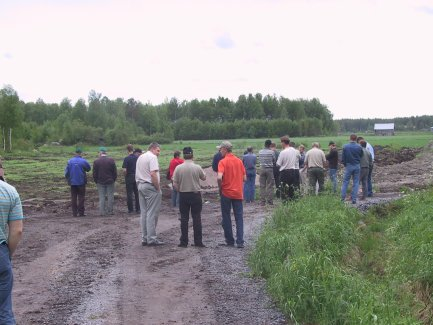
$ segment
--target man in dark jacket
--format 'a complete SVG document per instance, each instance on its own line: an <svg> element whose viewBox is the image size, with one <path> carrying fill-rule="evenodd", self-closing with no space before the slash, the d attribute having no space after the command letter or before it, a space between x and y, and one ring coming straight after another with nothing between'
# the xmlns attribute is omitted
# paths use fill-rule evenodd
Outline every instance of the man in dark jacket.
<svg viewBox="0 0 433 325"><path fill-rule="evenodd" d="M336 147L336 145L334 141L330 141L329 144L329 152L326 156L326 160L328 161L329 175L330 180L332 184L333 192L334 193L336 193L337 185L337 180L338 160L338 151Z"/></svg>
<svg viewBox="0 0 433 325"><path fill-rule="evenodd" d="M71 188L71 202L72 212L74 217L79 216L84 216L85 214L84 202L85 198L85 192L87 180L86 172L91 170L90 164L81 156L82 152L81 148L76 148L75 156L68 161L64 174Z"/></svg>
<svg viewBox="0 0 433 325"><path fill-rule="evenodd" d="M140 149L134 149L131 143L127 145L128 156L124 158L122 166L125 177L128 213L134 213L134 206L133 201L135 198L135 210L138 214L140 211L139 198L137 185L135 180L136 162L141 151Z"/></svg>
<svg viewBox="0 0 433 325"><path fill-rule="evenodd" d="M108 150L104 147L99 147L99 158L94 161L93 168L93 178L97 186L99 197L99 212L101 216L106 214L113 215L114 191L114 184L117 178L117 170L115 162L113 158L108 157L106 151ZM107 204L105 204L105 200L107 197Z"/></svg>

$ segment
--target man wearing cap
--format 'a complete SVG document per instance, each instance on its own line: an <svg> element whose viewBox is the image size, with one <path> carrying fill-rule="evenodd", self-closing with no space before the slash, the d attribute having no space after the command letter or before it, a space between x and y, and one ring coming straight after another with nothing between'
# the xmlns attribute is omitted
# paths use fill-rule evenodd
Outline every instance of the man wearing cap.
<svg viewBox="0 0 433 325"><path fill-rule="evenodd" d="M85 197L85 193L87 180L87 176L86 172L90 172L91 167L87 160L82 157L82 149L76 147L75 156L69 160L65 169L64 174L70 186L71 196L71 203L72 213L74 217L81 216L85 216L85 209L84 205Z"/></svg>
<svg viewBox="0 0 433 325"><path fill-rule="evenodd" d="M138 214L140 211L139 198L138 194L138 190L135 179L136 162L141 151L140 149L134 149L131 143L127 145L128 156L124 158L122 166L125 177L126 192L127 198L127 203L128 213L134 213L134 198L135 200L135 210Z"/></svg>
<svg viewBox="0 0 433 325"><path fill-rule="evenodd" d="M205 247L202 241L202 225L201 220L202 202L200 180L206 180L206 177L201 167L193 162L193 151L191 147L184 147L183 152L184 162L176 167L172 178L174 187L179 194L179 209L181 216L181 234L179 247L188 247L188 227L190 210L193 223L194 241L194 246L199 247Z"/></svg>
<svg viewBox="0 0 433 325"><path fill-rule="evenodd" d="M104 147L99 147L99 158L94 161L93 166L93 178L97 186L99 197L99 213L101 216L106 214L111 215L113 214L114 192L114 184L117 178L117 170L115 162L113 158L107 156L107 149ZM107 203L105 202L107 197Z"/></svg>
<svg viewBox="0 0 433 325"><path fill-rule="evenodd" d="M156 228L162 200L162 194L160 186L160 178L158 158L161 150L159 143L153 142L148 146L148 151L140 156L137 161L136 170L136 180L139 192L140 208L141 212L140 216L140 220L142 231L142 246L155 246L162 245L165 243L158 239L156 233Z"/></svg>
<svg viewBox="0 0 433 325"><path fill-rule="evenodd" d="M233 236L231 216L231 208L233 208L236 226L236 243L238 248L244 248L243 231L243 183L246 179L246 172L243 164L241 160L232 154L232 144L228 141L223 141L220 146L223 158L218 165L218 174L217 178L221 200L222 222L226 244L229 246L234 246L235 241Z"/></svg>
<svg viewBox="0 0 433 325"><path fill-rule="evenodd" d="M338 151L336 145L334 141L330 141L329 144L329 152L326 156L326 160L328 161L329 173L329 177L332 184L332 188L334 194L337 190L337 180L338 160Z"/></svg>
<svg viewBox="0 0 433 325"><path fill-rule="evenodd" d="M270 148L272 141L268 139L265 142L264 148L260 150L258 154L258 158L260 165L259 179L260 183L260 200L263 207L267 203L271 205L273 204L273 190L275 183L274 175L273 171L274 165L276 161L276 157L274 151Z"/></svg>
<svg viewBox="0 0 433 325"><path fill-rule="evenodd" d="M22 207L19 195L14 187L0 180L0 324L15 324L15 321L12 308L12 297L13 275L11 261L13 255L22 236L23 226L23 214Z"/></svg>

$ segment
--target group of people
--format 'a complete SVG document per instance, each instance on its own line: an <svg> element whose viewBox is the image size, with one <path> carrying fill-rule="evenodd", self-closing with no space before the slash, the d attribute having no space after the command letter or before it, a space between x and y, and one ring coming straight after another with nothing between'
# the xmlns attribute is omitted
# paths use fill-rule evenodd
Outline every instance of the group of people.
<svg viewBox="0 0 433 325"><path fill-rule="evenodd" d="M352 189L353 193L350 199L355 204L360 183L362 187L362 200L373 195L371 178L374 159L374 151L372 146L361 137L351 135L349 144L343 146L341 162L335 141L330 141L328 145L329 150L326 154L321 150L319 142L313 142L311 149L305 152L305 146L301 144L298 148L287 135L280 138L282 151L277 150L277 145L270 140L266 140L262 149L255 155L252 147L248 147L243 156L243 161L247 174L247 180L244 184L244 194L246 204L255 200L255 179L257 174L259 175L260 191L260 202L262 206L273 205L274 195L284 201L292 200L303 193L319 193L324 191L325 176L327 167L333 193L337 193L337 174L340 163L345 166L342 188L342 198L346 200L346 193L351 175L355 181ZM218 152L214 157L214 167L220 158ZM258 174L256 170L257 161L259 166Z"/></svg>

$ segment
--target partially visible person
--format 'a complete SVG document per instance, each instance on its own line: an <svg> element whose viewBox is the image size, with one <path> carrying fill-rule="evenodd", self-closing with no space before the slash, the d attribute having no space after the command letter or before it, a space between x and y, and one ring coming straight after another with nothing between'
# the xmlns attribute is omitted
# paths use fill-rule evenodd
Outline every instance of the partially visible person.
<svg viewBox="0 0 433 325"><path fill-rule="evenodd" d="M184 160L180 158L180 151L176 150L173 154L173 158L171 160L169 164L169 179L172 183L173 186L173 175L176 168L176 167L184 162ZM175 209L178 205L179 199L179 195L177 190L176 190L174 186L172 187L171 200L171 206Z"/></svg>
<svg viewBox="0 0 433 325"><path fill-rule="evenodd" d="M265 141L264 148L260 150L258 154L258 158L260 165L259 177L260 183L260 198L261 204L263 207L266 203L273 206L273 189L275 184L274 173L273 171L276 160L274 151L272 151L270 147L273 142L269 139Z"/></svg>
<svg viewBox="0 0 433 325"><path fill-rule="evenodd" d="M243 157L243 162L246 172L247 181L244 184L244 198L247 203L252 203L255 199L255 190L256 170L257 156L253 152L253 147L247 147L247 153Z"/></svg>
<svg viewBox="0 0 433 325"><path fill-rule="evenodd" d="M135 205L135 210L138 214L140 211L139 198L138 194L138 190L135 179L136 164L139 154L141 150L139 149L134 150L133 146L130 144L127 145L128 156L124 158L122 166L125 179L127 202L128 213L134 213L134 207Z"/></svg>
<svg viewBox="0 0 433 325"><path fill-rule="evenodd" d="M82 149L78 147L75 151L75 156L69 160L65 169L64 174L70 186L71 198L71 203L72 213L74 217L81 216L85 216L85 196L87 180L87 175L86 173L90 171L91 167L87 160L82 157Z"/></svg>
<svg viewBox="0 0 433 325"><path fill-rule="evenodd" d="M326 155L326 159L328 162L329 177L332 185L332 189L333 193L336 193L337 189L337 183L338 161L338 151L336 145L334 141L330 141L328 147L329 147L329 151Z"/></svg>
<svg viewBox="0 0 433 325"><path fill-rule="evenodd" d="M4 175L4 171L1 159L0 160L0 179L1 181L5 181Z"/></svg>
<svg viewBox="0 0 433 325"><path fill-rule="evenodd" d="M117 178L117 168L114 159L108 156L106 147L99 147L99 158L94 161L93 166L93 179L96 184L98 192L99 198L99 213L101 216L106 215L113 215L114 194L114 190L115 182Z"/></svg>
<svg viewBox="0 0 433 325"><path fill-rule="evenodd" d="M14 187L0 180L0 324L16 324L12 307L13 270L11 261L14 253L22 237L23 227L23 214L22 207L19 195Z"/></svg>
<svg viewBox="0 0 433 325"><path fill-rule="evenodd" d="M280 181L279 168L276 164L276 162L278 159L280 152L277 148L276 144L273 141L270 146L270 149L274 152L275 160L273 166L273 172L275 185L276 191L276 197L279 198L280 198L281 195L280 190Z"/></svg>
<svg viewBox="0 0 433 325"><path fill-rule="evenodd" d="M305 154L306 154L305 150L305 146L303 144L299 145L298 150L300 155L299 162L299 170L300 188L301 194L304 195L308 193L308 188L309 188L307 180L307 170L304 166L305 162Z"/></svg>
<svg viewBox="0 0 433 325"><path fill-rule="evenodd" d="M223 141L220 146L221 148L221 153L224 158L219 162L217 179L220 193L222 217L222 226L224 231L225 241L228 246L234 246L235 240L233 236L231 213L231 207L233 210L236 226L236 243L238 248L244 248L243 229L243 183L246 179L246 172L243 164L240 159L233 155L232 150L232 144L228 141Z"/></svg>
<svg viewBox="0 0 433 325"><path fill-rule="evenodd" d="M185 160L183 164L178 165L173 174L173 186L179 193L179 208L181 216L181 234L179 247L188 247L188 232L189 214L191 213L193 223L194 241L194 246L199 247L205 247L202 240L202 224L201 220L202 202L200 180L206 180L206 177L202 168L193 162L193 151L191 147L185 147L183 150L183 156Z"/></svg>
<svg viewBox="0 0 433 325"><path fill-rule="evenodd" d="M360 140L359 144L360 144L363 150L363 154L361 158L360 165L361 169L360 174L360 182L362 186L362 195L361 200L365 200L368 194L368 176L370 167L372 163L372 159L371 154L367 148L366 147L366 141L364 140Z"/></svg>
<svg viewBox="0 0 433 325"><path fill-rule="evenodd" d="M223 157L221 153L220 146L216 146L216 147L218 150L213 157L212 166L212 170L217 173L218 171L218 165L220 160L224 158Z"/></svg>
<svg viewBox="0 0 433 325"><path fill-rule="evenodd" d="M300 154L294 147L290 146L290 140L288 136L284 136L280 138L280 139L283 150L281 151L278 159L276 163L280 169L281 191L281 198L284 202L295 199L297 194L299 191L299 162Z"/></svg>
<svg viewBox="0 0 433 325"><path fill-rule="evenodd" d="M158 157L160 155L161 149L159 143L153 142L148 146L148 151L140 156L137 161L136 170L136 180L139 192L140 208L141 212L140 219L142 234L142 246L155 246L162 245L165 243L157 238L156 230L160 209L161 207L162 195L160 184L160 177Z"/></svg>
<svg viewBox="0 0 433 325"><path fill-rule="evenodd" d="M341 192L341 199L345 201L347 189L351 178L353 179L353 182L351 196L351 200L353 204L356 204L359 185L360 167L360 162L363 155L363 151L361 146L356 143L357 138L355 134L350 134L350 143L343 145L342 158L342 163L345 167Z"/></svg>
<svg viewBox="0 0 433 325"><path fill-rule="evenodd" d="M366 142L366 149L370 152L372 160L372 162L369 168L369 171L367 181L368 192L367 195L368 197L372 197L373 195L373 188L372 177L372 173L374 166L374 161L375 155L373 146L370 143ZM360 135L357 139L358 144L361 140L363 140L365 139L361 136Z"/></svg>
<svg viewBox="0 0 433 325"><path fill-rule="evenodd" d="M308 168L308 174L310 193L316 193L316 185L318 182L318 193L324 192L324 176L325 178L324 166L326 162L326 158L324 152L320 148L319 142L314 142L311 149L306 153L305 158L305 163L304 168Z"/></svg>

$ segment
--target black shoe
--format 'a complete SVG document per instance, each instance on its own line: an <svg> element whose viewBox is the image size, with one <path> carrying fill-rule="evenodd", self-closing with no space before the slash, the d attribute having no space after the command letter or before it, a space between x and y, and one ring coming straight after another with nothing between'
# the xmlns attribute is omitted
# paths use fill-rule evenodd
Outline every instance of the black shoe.
<svg viewBox="0 0 433 325"><path fill-rule="evenodd" d="M222 246L234 247L234 243L221 243L217 245Z"/></svg>
<svg viewBox="0 0 433 325"><path fill-rule="evenodd" d="M80 214L77 216L81 217L85 217L87 215L85 214Z"/></svg>
<svg viewBox="0 0 433 325"><path fill-rule="evenodd" d="M133 213L135 211L128 211L129 214Z"/></svg>
<svg viewBox="0 0 433 325"><path fill-rule="evenodd" d="M195 244L192 246L199 247L203 247L201 248L206 247L203 243L198 243L200 244Z"/></svg>
<svg viewBox="0 0 433 325"><path fill-rule="evenodd" d="M143 240L142 245L143 246L147 246L148 245L146 241L145 243Z"/></svg>
<svg viewBox="0 0 433 325"><path fill-rule="evenodd" d="M185 248L189 245L185 244L182 243L177 246L180 247Z"/></svg>
<svg viewBox="0 0 433 325"><path fill-rule="evenodd" d="M147 242L147 246L160 246L165 244L164 242L159 240L155 240L155 241L148 243Z"/></svg>
<svg viewBox="0 0 433 325"><path fill-rule="evenodd" d="M237 248L244 248L244 244L243 243L241 244L237 244Z"/></svg>

